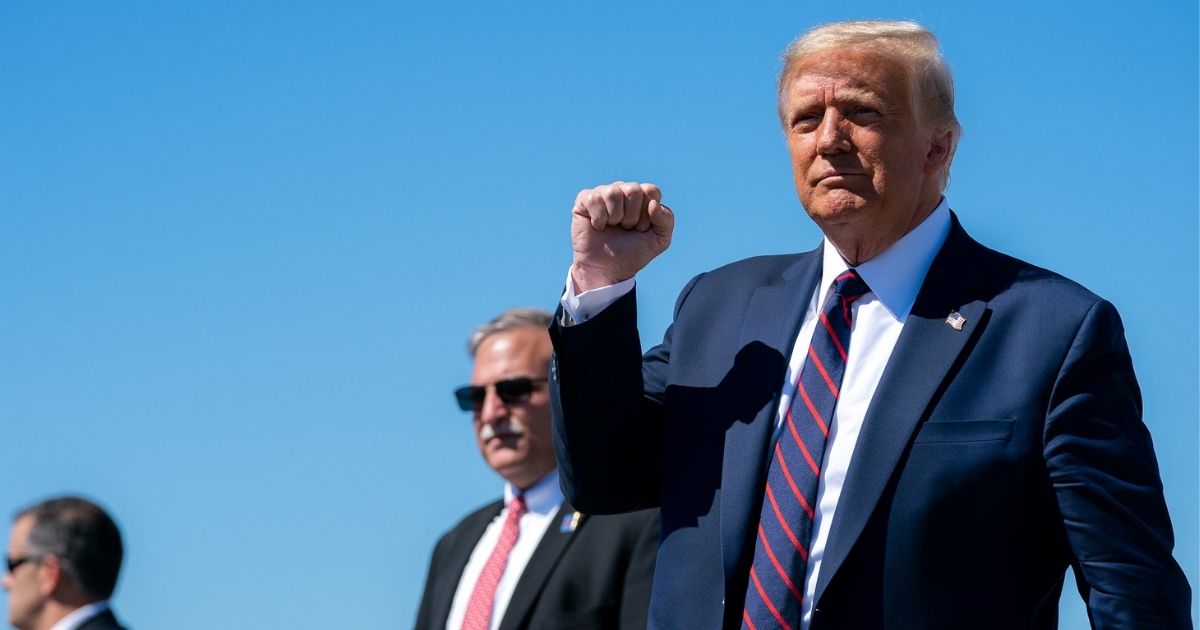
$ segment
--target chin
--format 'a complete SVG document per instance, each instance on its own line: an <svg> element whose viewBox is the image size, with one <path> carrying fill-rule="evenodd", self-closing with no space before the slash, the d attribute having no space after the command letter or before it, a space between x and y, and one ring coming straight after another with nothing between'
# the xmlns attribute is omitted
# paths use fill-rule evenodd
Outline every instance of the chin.
<svg viewBox="0 0 1200 630"><path fill-rule="evenodd" d="M810 216L833 218L865 213L880 204L879 193L869 186L854 190L846 188L820 189L809 191L808 200L804 205Z"/></svg>
<svg viewBox="0 0 1200 630"><path fill-rule="evenodd" d="M867 209L867 205L861 199L856 203L849 202L833 204L827 203L819 204L811 208L806 208L807 213L813 221L822 227L849 223L862 216Z"/></svg>
<svg viewBox="0 0 1200 630"><path fill-rule="evenodd" d="M510 451L506 452L496 452L490 453L487 460L490 467L498 472L515 470L523 465L524 457L519 454Z"/></svg>

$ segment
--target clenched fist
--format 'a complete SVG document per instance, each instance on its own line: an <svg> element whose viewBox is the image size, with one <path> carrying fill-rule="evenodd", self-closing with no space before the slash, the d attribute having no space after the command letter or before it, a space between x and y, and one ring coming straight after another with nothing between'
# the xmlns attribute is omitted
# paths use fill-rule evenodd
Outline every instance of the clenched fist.
<svg viewBox="0 0 1200 630"><path fill-rule="evenodd" d="M655 184L619 182L583 190L577 195L572 212L572 235L573 255L572 278L577 293L608 285L631 278L654 258L669 247L674 225L674 213L661 202L661 192Z"/></svg>

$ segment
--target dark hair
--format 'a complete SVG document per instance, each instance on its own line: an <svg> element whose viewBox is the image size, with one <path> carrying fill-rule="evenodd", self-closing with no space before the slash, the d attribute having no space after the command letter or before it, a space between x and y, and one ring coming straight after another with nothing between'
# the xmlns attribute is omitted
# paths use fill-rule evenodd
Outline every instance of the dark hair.
<svg viewBox="0 0 1200 630"><path fill-rule="evenodd" d="M20 512L16 518L32 516L33 524L25 544L32 553L54 555L65 572L82 591L100 599L109 599L115 588L123 555L123 546L117 525L101 507L83 498L66 496L42 501Z"/></svg>

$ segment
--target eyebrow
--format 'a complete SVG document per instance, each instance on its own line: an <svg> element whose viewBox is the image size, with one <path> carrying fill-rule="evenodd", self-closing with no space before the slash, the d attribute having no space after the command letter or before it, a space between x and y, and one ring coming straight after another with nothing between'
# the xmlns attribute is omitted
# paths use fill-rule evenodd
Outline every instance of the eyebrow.
<svg viewBox="0 0 1200 630"><path fill-rule="evenodd" d="M845 87L838 90L832 101L837 104L854 103L866 103L883 108L888 105L887 101L878 93L868 89L853 87ZM794 108L805 108L823 101L819 98L810 96L795 96L790 101Z"/></svg>

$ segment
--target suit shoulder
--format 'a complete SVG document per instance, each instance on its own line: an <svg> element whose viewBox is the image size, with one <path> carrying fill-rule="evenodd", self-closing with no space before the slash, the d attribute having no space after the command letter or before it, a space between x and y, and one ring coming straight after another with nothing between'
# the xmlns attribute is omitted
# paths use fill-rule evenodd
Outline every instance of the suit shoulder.
<svg viewBox="0 0 1200 630"><path fill-rule="evenodd" d="M992 291L998 296L1006 297L1027 306L1080 313L1086 313L1104 299L1079 283L1063 275L1010 255L980 245L982 267L993 270L990 274Z"/></svg>
<svg viewBox="0 0 1200 630"><path fill-rule="evenodd" d="M79 626L77 630L124 630L124 627L117 620L114 613L110 609L103 612L88 619Z"/></svg>
<svg viewBox="0 0 1200 630"><path fill-rule="evenodd" d="M437 545L441 546L450 543L465 531L470 531L484 527L499 513L503 506L502 500L497 499L481 506L466 515L452 525L439 539Z"/></svg>
<svg viewBox="0 0 1200 630"><path fill-rule="evenodd" d="M721 296L717 299L724 299L743 291L753 291L756 287L779 284L786 278L791 271L801 266L802 262L806 260L820 262L820 250L796 254L763 255L734 261L700 274L691 280L681 293L677 308L681 305L683 299L693 295Z"/></svg>
<svg viewBox="0 0 1200 630"><path fill-rule="evenodd" d="M758 278L765 280L782 274L804 258L810 256L819 256L820 249L801 253L766 255L755 256L731 262L716 268L706 273L707 277L715 279L732 279L738 282L744 282Z"/></svg>

